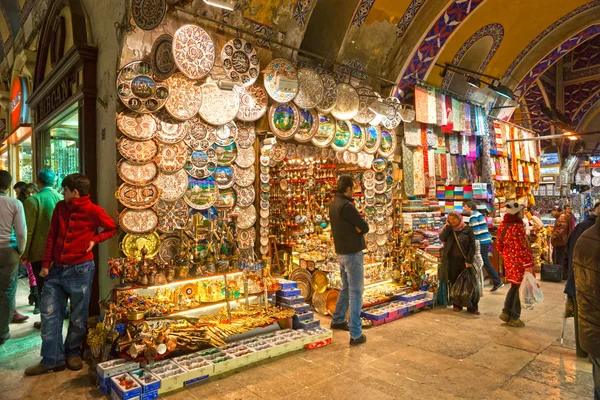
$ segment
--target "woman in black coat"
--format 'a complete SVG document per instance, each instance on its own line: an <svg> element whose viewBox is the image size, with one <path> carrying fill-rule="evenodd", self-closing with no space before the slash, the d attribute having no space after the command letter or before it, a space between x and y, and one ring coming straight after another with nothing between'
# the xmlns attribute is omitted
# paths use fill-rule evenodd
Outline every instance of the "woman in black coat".
<svg viewBox="0 0 600 400"><path fill-rule="evenodd" d="M476 247L474 234L471 228L464 223L461 214L455 211L453 211L448 214L447 222L440 234L440 239L444 244L442 262L442 270L439 276L440 281L445 275L450 282L451 287L455 284L458 277L466 268L471 268L473 263ZM478 307L478 303L474 303L467 311L476 315L480 314ZM461 306L454 304L453 310L457 312L462 310Z"/></svg>

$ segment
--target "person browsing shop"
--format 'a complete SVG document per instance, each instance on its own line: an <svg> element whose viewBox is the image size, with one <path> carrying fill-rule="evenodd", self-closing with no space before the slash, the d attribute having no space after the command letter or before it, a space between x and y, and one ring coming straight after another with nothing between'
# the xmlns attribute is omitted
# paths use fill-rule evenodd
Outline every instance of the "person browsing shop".
<svg viewBox="0 0 600 400"><path fill-rule="evenodd" d="M505 286L501 280L497 272L492 265L489 258L489 249L492 243L492 238L488 228L485 217L477 210L477 204L473 201L467 201L464 206L464 213L469 216L469 225L473 231L475 238L480 243L480 251L483 261L483 265L487 273L492 280L493 286L490 292L494 292Z"/></svg>
<svg viewBox="0 0 600 400"><path fill-rule="evenodd" d="M361 311L363 302L364 282L364 257L362 251L366 248L364 235L370 231L367 223L361 216L353 203L354 183L352 177L345 175L340 177L337 183L337 192L331 205L329 212L335 249L338 259L342 281L342 289L339 294L331 325L332 329L350 330L350 345L358 345L366 342L366 337L362 332ZM350 316L349 323L345 320L350 307Z"/></svg>
<svg viewBox="0 0 600 400"><path fill-rule="evenodd" d="M102 208L92 203L89 196L90 180L82 174L71 174L64 178L62 185L64 192L64 200L58 202L53 213L45 250L42 260L42 268L40 275L46 279L41 301L41 333L42 337L41 362L24 370L26 375L36 375L65 370L65 365L72 370L80 370L83 365L80 356L80 348L87 331L88 308L91 294L95 268L92 250L96 245L112 237L117 231L116 224ZM68 296L70 297L71 311L67 337L63 346L62 331L63 320ZM103 231L98 233L100 227Z"/></svg>
<svg viewBox="0 0 600 400"><path fill-rule="evenodd" d="M556 206L552 211L552 215L555 216L556 220L552 229L551 236L551 243L553 247L553 264L561 264L563 259L569 237L572 231L572 226L569 214L561 211L560 207ZM566 265L563 268L563 280L567 280L568 271Z"/></svg>

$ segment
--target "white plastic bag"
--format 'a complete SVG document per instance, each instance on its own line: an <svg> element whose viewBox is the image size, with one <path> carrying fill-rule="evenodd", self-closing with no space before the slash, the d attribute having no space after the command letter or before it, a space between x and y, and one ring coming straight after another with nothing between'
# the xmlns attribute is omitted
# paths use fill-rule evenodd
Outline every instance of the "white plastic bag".
<svg viewBox="0 0 600 400"><path fill-rule="evenodd" d="M534 304L537 303L542 302L544 299L543 293L535 277L529 272L525 272L519 291L519 295L521 304L523 308L530 310L534 308Z"/></svg>

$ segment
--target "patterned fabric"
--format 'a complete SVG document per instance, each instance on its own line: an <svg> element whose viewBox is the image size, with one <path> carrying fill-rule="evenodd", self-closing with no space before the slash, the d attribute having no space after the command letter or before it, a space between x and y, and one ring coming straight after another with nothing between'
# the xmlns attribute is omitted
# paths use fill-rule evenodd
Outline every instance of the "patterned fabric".
<svg viewBox="0 0 600 400"><path fill-rule="evenodd" d="M427 137L426 144L427 142L427 147L431 148L436 147L437 141L437 136L434 130L435 126L436 125L426 125L425 128Z"/></svg>
<svg viewBox="0 0 600 400"><path fill-rule="evenodd" d="M434 89L429 88L427 92L428 92L428 114L427 123L432 124L436 124L437 122L437 112L436 97L436 93Z"/></svg>
<svg viewBox="0 0 600 400"><path fill-rule="evenodd" d="M419 148L415 148L413 156L414 164L414 168L413 172L414 178L414 196L424 196L426 193L426 188L424 172L425 172L424 160L423 147Z"/></svg>
<svg viewBox="0 0 600 400"><path fill-rule="evenodd" d="M445 125L446 116L445 111L445 97L444 95L440 93L436 93L436 125L440 126Z"/></svg>
<svg viewBox="0 0 600 400"><path fill-rule="evenodd" d="M422 144L421 148L423 156L423 167L424 175L423 173L425 188L425 192L426 194L429 187L429 155L427 147L427 136L426 129L421 129L421 135L422 133L421 140Z"/></svg>
<svg viewBox="0 0 600 400"><path fill-rule="evenodd" d="M459 109L458 107L459 112L458 117L458 121L455 120L455 127L455 131L462 132L466 131L465 130L465 103L458 101ZM458 125L457 127L456 125L457 123Z"/></svg>
<svg viewBox="0 0 600 400"><path fill-rule="evenodd" d="M448 156L445 154L441 154L440 156L441 172L441 176L443 180L448 179L448 173L447 160Z"/></svg>
<svg viewBox="0 0 600 400"><path fill-rule="evenodd" d="M436 171L436 163L435 152L433 149L429 149L428 152L428 169L429 177L434 179L434 183L435 183Z"/></svg>
<svg viewBox="0 0 600 400"><path fill-rule="evenodd" d="M428 123L428 116L429 108L428 101L429 95L426 89L416 85L414 89L415 93L415 109L416 115L415 119L417 122Z"/></svg>
<svg viewBox="0 0 600 400"><path fill-rule="evenodd" d="M414 187L415 185L413 168L414 170L414 158L413 149L406 146L403 142L402 146L403 162L403 175L404 189L406 196L410 197L415 196L415 191Z"/></svg>
<svg viewBox="0 0 600 400"><path fill-rule="evenodd" d="M468 142L469 150L468 154L466 159L473 160L477 158L477 138L474 136L469 136L468 138L469 144Z"/></svg>
<svg viewBox="0 0 600 400"><path fill-rule="evenodd" d="M461 115L461 105L462 103L457 100L453 99L452 100L452 113L453 127L453 131L460 131L462 128L463 123L464 125L464 119L462 125L460 121ZM463 114L464 114L464 109L462 110Z"/></svg>
<svg viewBox="0 0 600 400"><path fill-rule="evenodd" d="M464 107L464 127L463 132L471 134L471 108L469 104L467 103L463 103Z"/></svg>
<svg viewBox="0 0 600 400"><path fill-rule="evenodd" d="M439 149L446 149L446 137L442 131L440 127L435 127L435 130L437 138L437 142L436 147Z"/></svg>
<svg viewBox="0 0 600 400"><path fill-rule="evenodd" d="M521 284L525 269L533 269L533 258L532 253L527 241L526 232L522 220L516 216L509 214L505 214L504 219L498 231L497 236L496 248L502 256L507 280L513 284Z"/></svg>
<svg viewBox="0 0 600 400"><path fill-rule="evenodd" d="M460 135L460 154L464 156L467 156L469 153L469 147L468 136Z"/></svg>
<svg viewBox="0 0 600 400"><path fill-rule="evenodd" d="M421 145L421 124L416 120L410 123L404 123L404 141L406 146L417 147Z"/></svg>
<svg viewBox="0 0 600 400"><path fill-rule="evenodd" d="M449 149L451 154L459 154L459 141L458 136L459 135L453 134L449 136Z"/></svg>
<svg viewBox="0 0 600 400"><path fill-rule="evenodd" d="M442 132L447 133L452 133L453 131L453 117L454 113L453 108L453 101L451 97L449 96L445 96L446 114L446 124L442 126Z"/></svg>

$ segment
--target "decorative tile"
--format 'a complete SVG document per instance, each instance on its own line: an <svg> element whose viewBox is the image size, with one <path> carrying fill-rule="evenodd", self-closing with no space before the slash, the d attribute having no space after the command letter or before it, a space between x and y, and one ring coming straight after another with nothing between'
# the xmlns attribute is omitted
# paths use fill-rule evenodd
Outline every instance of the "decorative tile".
<svg viewBox="0 0 600 400"><path fill-rule="evenodd" d="M577 110L571 118L573 122L573 126L577 126L585 115L592 107L596 102L600 101L600 91L597 91L592 97L588 98L584 104Z"/></svg>
<svg viewBox="0 0 600 400"><path fill-rule="evenodd" d="M316 0L298 0L294 9L293 14L293 18L297 21L299 25L303 27L307 24L310 13L313 7L313 3L316 3Z"/></svg>
<svg viewBox="0 0 600 400"><path fill-rule="evenodd" d="M571 70L574 71L585 69L599 65L600 65L600 36L590 40L574 49L571 55Z"/></svg>
<svg viewBox="0 0 600 400"><path fill-rule="evenodd" d="M593 80L589 80L574 84L569 84L564 86L565 114L571 117L586 101L589 98L595 93L600 85L600 79Z"/></svg>
<svg viewBox="0 0 600 400"><path fill-rule="evenodd" d="M397 26L396 31L396 36L398 39L402 37L408 28L408 27L413 20L417 13L421 7L425 2L425 0L412 0L410 5L408 7Z"/></svg>
<svg viewBox="0 0 600 400"><path fill-rule="evenodd" d="M352 21L350 26L356 26L358 29L363 24L370 10L375 2L375 0L361 0L361 1L355 13Z"/></svg>

